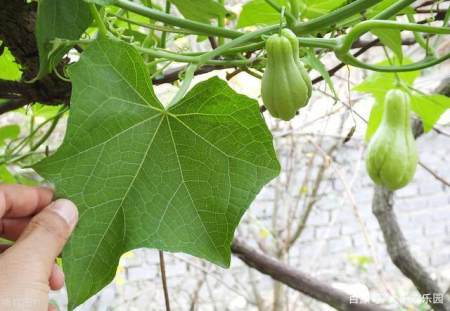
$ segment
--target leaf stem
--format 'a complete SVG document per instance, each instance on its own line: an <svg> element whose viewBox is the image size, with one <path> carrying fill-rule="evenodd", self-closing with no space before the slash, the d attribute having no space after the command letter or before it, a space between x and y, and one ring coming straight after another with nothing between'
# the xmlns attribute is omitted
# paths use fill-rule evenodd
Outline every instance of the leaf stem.
<svg viewBox="0 0 450 311"><path fill-rule="evenodd" d="M194 77L195 73L199 66L198 64L192 63L186 68L185 75L182 83L178 91L170 102L169 107L173 106L181 100L187 92L192 81Z"/></svg>
<svg viewBox="0 0 450 311"><path fill-rule="evenodd" d="M174 28L172 27L153 24L148 24L136 21L116 14L112 14L112 16L114 16L121 20L125 21L130 23L141 27L164 32L176 33L185 34L202 34L197 32L196 32L178 28Z"/></svg>
<svg viewBox="0 0 450 311"><path fill-rule="evenodd" d="M417 43L425 50L427 55L433 56L436 57L436 53L434 50L428 43L421 34L417 32L413 32L414 37ZM414 17L413 15L408 13L407 16L408 20L410 23L414 23L416 22Z"/></svg>
<svg viewBox="0 0 450 311"><path fill-rule="evenodd" d="M277 30L280 27L277 25L272 25L274 26L269 26L256 31L247 33L219 47L218 48L197 57L199 64L203 64L216 57L220 55L230 49L238 46L248 42L263 35Z"/></svg>
<svg viewBox="0 0 450 311"><path fill-rule="evenodd" d="M290 6L290 11L294 18L296 22L298 21L300 13L300 2L297 0L289 0Z"/></svg>
<svg viewBox="0 0 450 311"><path fill-rule="evenodd" d="M98 29L100 35L106 37L108 33L108 31L98 10L97 9L96 5L93 3L89 3L89 6L91 14L93 17L97 25Z"/></svg>
<svg viewBox="0 0 450 311"><path fill-rule="evenodd" d="M159 46L162 48L164 48L166 47L167 33L166 31L163 31L161 35L161 38ZM171 7L171 3L170 0L166 0L165 11L166 14L170 14Z"/></svg>
<svg viewBox="0 0 450 311"><path fill-rule="evenodd" d="M225 16L219 16L218 19L218 27L223 28L225 27ZM225 42L224 38L220 36L218 38L218 45L220 46L224 44ZM225 0L218 0L219 4L221 4L223 6L225 4Z"/></svg>
<svg viewBox="0 0 450 311"><path fill-rule="evenodd" d="M272 0L265 0L266 3L274 9L280 13L284 12L283 11L283 9L279 4ZM285 11L284 14L287 20L288 24L294 24L296 23L296 19L289 11Z"/></svg>

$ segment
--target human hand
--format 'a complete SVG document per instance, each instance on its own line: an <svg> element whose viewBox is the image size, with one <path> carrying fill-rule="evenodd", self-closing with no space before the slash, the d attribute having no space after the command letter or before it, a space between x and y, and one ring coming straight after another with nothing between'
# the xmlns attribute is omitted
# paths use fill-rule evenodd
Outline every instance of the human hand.
<svg viewBox="0 0 450 311"><path fill-rule="evenodd" d="M30 187L18 185L0 185L0 237L16 242L11 246L0 245L0 310L19 311L26 311L57 310L54 306L48 305L48 294L50 289L55 290L61 289L64 284L64 275L61 269L55 264L55 260L62 250L78 219L78 211L72 202L63 199L52 202L53 193L50 189L38 187Z"/></svg>

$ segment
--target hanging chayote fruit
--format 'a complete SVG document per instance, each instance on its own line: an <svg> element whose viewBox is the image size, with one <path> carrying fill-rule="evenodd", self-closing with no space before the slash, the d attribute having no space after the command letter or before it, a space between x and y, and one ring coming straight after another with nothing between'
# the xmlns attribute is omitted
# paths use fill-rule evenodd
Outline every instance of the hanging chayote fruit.
<svg viewBox="0 0 450 311"><path fill-rule="evenodd" d="M399 89L393 89L388 92L385 97L383 117L380 125L371 139L369 143L366 159L366 165L368 173L374 182L391 190L399 189L405 186L413 179L418 161L418 154L415 140L412 132L410 114L410 102L409 95L405 92Z"/></svg>
<svg viewBox="0 0 450 311"><path fill-rule="evenodd" d="M300 108L305 106L311 97L312 87L311 81L299 57L299 47L296 35L288 29L283 29L280 34L271 35L266 42L267 60L267 64L262 81L262 98L265 106L273 117L287 121L292 119Z"/></svg>

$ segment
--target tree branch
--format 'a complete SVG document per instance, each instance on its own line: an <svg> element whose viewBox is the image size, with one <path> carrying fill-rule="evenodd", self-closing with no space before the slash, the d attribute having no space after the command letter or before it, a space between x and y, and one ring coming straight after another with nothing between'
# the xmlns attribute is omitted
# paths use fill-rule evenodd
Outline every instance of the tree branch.
<svg viewBox="0 0 450 311"><path fill-rule="evenodd" d="M22 69L23 73L22 80L31 80L37 73L39 69L39 60L35 37L36 3L34 2L28 3L24 0L0 0L0 39L6 47L7 46ZM70 83L61 80L54 74L50 74L41 80L31 84L21 82L0 80L0 98L11 98L18 99L23 104L24 101L33 102L38 101L42 103L51 105L60 104L68 104L70 96L71 88ZM18 106L18 101L13 101L1 106L3 111L10 111L14 107ZM61 62L59 69L63 67L68 60L66 59Z"/></svg>
<svg viewBox="0 0 450 311"><path fill-rule="evenodd" d="M4 103L0 104L0 115L7 112L15 110L21 108L25 106L29 103L27 100L19 99L13 99Z"/></svg>
<svg viewBox="0 0 450 311"><path fill-rule="evenodd" d="M408 244L398 223L396 215L393 209L394 203L393 192L381 187L376 186L374 193L372 205L372 211L376 218L382 231L389 255L392 261L407 278L411 280L419 292L426 297L432 297L427 301L435 311L450 311L450 300L433 279L429 275L424 268L412 255L409 249ZM416 139L424 133L423 125L420 120L415 119L412 126L413 133ZM450 81L448 77L447 79L443 80L436 90L436 93L447 95L449 90ZM443 296L443 303L434 301L433 296L437 294Z"/></svg>
<svg viewBox="0 0 450 311"><path fill-rule="evenodd" d="M270 276L274 279L300 292L329 305L339 310L346 311L381 311L386 310L377 305L366 303L352 303L352 297L344 292L337 289L306 274L284 264L264 254L257 251L239 240L235 239L232 245L232 253L249 266L254 268L262 273Z"/></svg>
<svg viewBox="0 0 450 311"><path fill-rule="evenodd" d="M374 194L372 206L372 210L379 223L380 227L382 231L389 255L393 262L400 270L404 275L412 281L420 293L426 297L431 297L429 303L433 310L440 311L450 311L450 302L444 293L421 265L412 255L410 251L406 240L397 221L397 217L393 210L394 201L393 198L393 192L381 187L376 187ZM433 295L438 294L443 295L444 303L433 302Z"/></svg>

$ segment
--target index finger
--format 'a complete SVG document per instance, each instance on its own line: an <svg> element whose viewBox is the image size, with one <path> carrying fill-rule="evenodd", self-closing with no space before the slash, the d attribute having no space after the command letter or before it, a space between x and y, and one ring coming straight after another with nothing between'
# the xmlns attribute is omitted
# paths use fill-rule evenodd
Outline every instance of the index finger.
<svg viewBox="0 0 450 311"><path fill-rule="evenodd" d="M51 203L53 196L53 190L45 187L34 187L19 185L0 184L0 219L4 217L13 218L32 216Z"/></svg>

